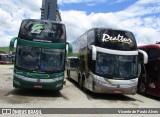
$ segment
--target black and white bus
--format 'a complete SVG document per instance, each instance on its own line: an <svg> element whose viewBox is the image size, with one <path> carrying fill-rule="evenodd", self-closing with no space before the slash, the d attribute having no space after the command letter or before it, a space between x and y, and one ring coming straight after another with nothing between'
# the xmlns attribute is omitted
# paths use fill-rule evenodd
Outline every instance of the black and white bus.
<svg viewBox="0 0 160 117"><path fill-rule="evenodd" d="M71 43L73 47L73 57L69 57L68 59L68 63L67 72L68 78L70 78L74 80L78 83L81 88L85 88L93 92L98 93L105 93L126 94L135 94L137 89L137 87L138 77L140 73L140 69L139 64L140 62L147 63L148 58L147 54L143 51L142 50L138 50L136 40L132 32L124 30L119 30L104 28L92 28L79 37L73 42Z"/></svg>

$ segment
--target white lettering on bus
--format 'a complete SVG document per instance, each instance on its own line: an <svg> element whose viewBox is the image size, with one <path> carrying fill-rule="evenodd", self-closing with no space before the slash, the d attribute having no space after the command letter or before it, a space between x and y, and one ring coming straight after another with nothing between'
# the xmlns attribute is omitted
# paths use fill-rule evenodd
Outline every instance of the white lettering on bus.
<svg viewBox="0 0 160 117"><path fill-rule="evenodd" d="M53 33L54 35L55 31L52 31L48 29L49 30L43 30L43 32L49 33Z"/></svg>
<svg viewBox="0 0 160 117"><path fill-rule="evenodd" d="M113 37L107 34L103 34L102 42L106 42L110 41L115 42L121 42L129 44L133 43L132 42L132 41L129 37L128 39L126 38L125 38L119 34L117 37Z"/></svg>
<svg viewBox="0 0 160 117"><path fill-rule="evenodd" d="M33 41L44 42L53 42L51 41L45 40L33 39Z"/></svg>

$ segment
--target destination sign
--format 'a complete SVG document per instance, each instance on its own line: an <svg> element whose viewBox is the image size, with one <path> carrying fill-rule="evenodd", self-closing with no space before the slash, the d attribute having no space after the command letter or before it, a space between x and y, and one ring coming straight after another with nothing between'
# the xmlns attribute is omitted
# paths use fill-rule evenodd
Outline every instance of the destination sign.
<svg viewBox="0 0 160 117"><path fill-rule="evenodd" d="M136 40L132 32L124 30L109 29L105 28L97 28L96 33L96 37L95 35L96 40L96 44L95 42L96 46L97 46L110 49L118 50L129 51L133 50L137 50L137 45Z"/></svg>
<svg viewBox="0 0 160 117"><path fill-rule="evenodd" d="M102 42L106 42L110 41L113 42L119 42L129 44L133 43L132 42L132 41L129 37L128 39L126 38L123 37L125 36L118 34L118 36L111 36L107 34L103 34Z"/></svg>

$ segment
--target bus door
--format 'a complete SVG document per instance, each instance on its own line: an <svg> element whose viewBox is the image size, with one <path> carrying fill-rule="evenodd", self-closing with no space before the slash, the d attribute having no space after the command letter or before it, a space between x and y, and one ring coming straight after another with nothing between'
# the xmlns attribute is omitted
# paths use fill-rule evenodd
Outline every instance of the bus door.
<svg viewBox="0 0 160 117"><path fill-rule="evenodd" d="M68 61L68 68L67 72L70 72L66 74L70 75L71 78L78 82L78 67L77 69L78 65L78 62L79 64L78 59L79 58L69 58Z"/></svg>
<svg viewBox="0 0 160 117"><path fill-rule="evenodd" d="M159 91L160 87L160 64L158 60L152 60L154 61L150 61L147 66L148 70L147 79L147 90L145 90L149 93L153 94L154 95L158 95L159 94L160 96L160 89Z"/></svg>

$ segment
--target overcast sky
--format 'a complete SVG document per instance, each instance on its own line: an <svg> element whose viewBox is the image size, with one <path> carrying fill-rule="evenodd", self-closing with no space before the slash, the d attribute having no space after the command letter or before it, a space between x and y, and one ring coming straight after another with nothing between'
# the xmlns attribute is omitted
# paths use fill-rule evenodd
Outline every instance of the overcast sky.
<svg viewBox="0 0 160 117"><path fill-rule="evenodd" d="M62 22L66 25L67 33L67 38L68 42L71 42L81 35L86 31L91 28L96 27L103 27L110 28L123 29L128 30L133 32L136 38L138 45L155 43L156 41L160 41L160 0L58 0L59 7L61 12ZM21 21L21 20L30 18L33 19L40 19L41 13L40 9L42 5L42 0L0 0L0 47L8 46L10 41L12 37L17 37L18 33Z"/></svg>

